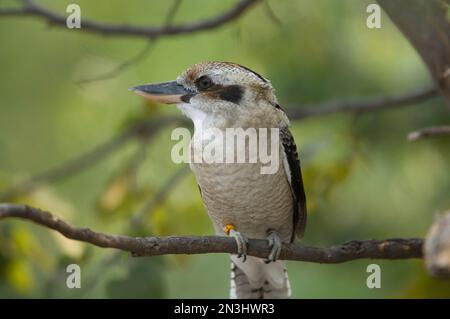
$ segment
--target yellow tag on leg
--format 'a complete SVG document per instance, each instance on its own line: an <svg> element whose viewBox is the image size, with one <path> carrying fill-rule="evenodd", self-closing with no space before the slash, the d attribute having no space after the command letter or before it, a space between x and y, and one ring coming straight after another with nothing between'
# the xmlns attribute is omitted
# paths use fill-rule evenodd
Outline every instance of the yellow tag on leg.
<svg viewBox="0 0 450 319"><path fill-rule="evenodd" d="M235 230L236 229L234 225L232 224L227 224L223 229L226 235L230 235L229 234L231 230Z"/></svg>

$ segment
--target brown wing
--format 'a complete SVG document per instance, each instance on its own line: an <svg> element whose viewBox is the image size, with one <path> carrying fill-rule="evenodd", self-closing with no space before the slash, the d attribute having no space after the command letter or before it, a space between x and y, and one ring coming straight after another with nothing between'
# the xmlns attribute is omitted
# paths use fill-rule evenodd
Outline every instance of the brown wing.
<svg viewBox="0 0 450 319"><path fill-rule="evenodd" d="M290 173L290 183L294 199L293 230L291 241L295 240L295 235L302 239L305 230L307 218L306 199L302 178L300 163L295 142L291 133L287 127L280 129L280 136L282 145L286 156L287 162L289 167L285 169L288 174Z"/></svg>

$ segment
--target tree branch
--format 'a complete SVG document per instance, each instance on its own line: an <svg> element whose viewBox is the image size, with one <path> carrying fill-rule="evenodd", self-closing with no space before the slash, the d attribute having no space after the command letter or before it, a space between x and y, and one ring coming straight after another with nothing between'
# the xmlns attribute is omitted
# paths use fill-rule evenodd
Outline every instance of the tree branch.
<svg viewBox="0 0 450 319"><path fill-rule="evenodd" d="M0 220L11 217L29 220L58 232L68 238L85 242L104 248L113 248L129 252L136 256L153 256L171 254L237 253L237 247L233 238L216 236L190 237L135 237L111 235L103 233L95 232L87 228L76 228L44 211L24 205L6 204L0 204ZM293 260L309 262L334 264L359 259L398 259L421 258L423 241L415 237L410 239L399 239L352 241L339 245L323 248L292 244L283 244L280 260ZM249 239L248 255L264 258L269 254L270 248L266 240Z"/></svg>
<svg viewBox="0 0 450 319"><path fill-rule="evenodd" d="M435 137L439 137L450 136L450 126L434 126L436 127L431 127L411 132L408 135L408 140L412 142L424 138Z"/></svg>
<svg viewBox="0 0 450 319"><path fill-rule="evenodd" d="M450 108L450 21L448 17L448 11L450 7L450 0L377 0L387 14L416 50L428 68L431 75L437 87L442 95L446 100Z"/></svg>
<svg viewBox="0 0 450 319"><path fill-rule="evenodd" d="M428 87L426 88L421 88L414 91L402 94L389 96L384 96L355 99L340 101L333 101L327 102L313 106L301 107L293 107L287 110L291 119L297 120L309 117L321 116L334 113L348 112L359 113L370 112L416 104L437 96L437 89L433 87Z"/></svg>
<svg viewBox="0 0 450 319"><path fill-rule="evenodd" d="M278 27L281 27L283 23L282 22L280 18L276 15L268 1L269 0L264 0L264 5L266 14L270 20L274 22Z"/></svg>
<svg viewBox="0 0 450 319"><path fill-rule="evenodd" d="M83 84L110 79L116 76L131 66L139 62L148 56L150 52L154 47L157 41L150 40L138 53L126 60L119 64L111 70L93 77L88 78L78 81L78 84ZM174 0L174 1L166 16L164 24L165 28L166 27L171 25L176 14L181 4L181 0Z"/></svg>
<svg viewBox="0 0 450 319"><path fill-rule="evenodd" d="M177 12L178 12L179 8L181 5L182 0L173 0L172 6L170 8L166 16L166 18L164 24L166 26L172 25L174 19Z"/></svg>
<svg viewBox="0 0 450 319"><path fill-rule="evenodd" d="M238 18L242 15L253 5L261 0L239 0L231 9L214 17L197 22L187 24L175 25L165 25L161 27L153 27L102 23L91 20L82 19L81 26L81 30L86 32L95 33L107 36L116 36L139 37L154 39L165 36L172 36L184 34L190 34L202 31L211 30L219 27ZM67 17L54 12L38 4L32 0L22 0L23 6L19 8L12 8L0 9L0 16L33 16L44 20L53 25L66 28L66 21Z"/></svg>
<svg viewBox="0 0 450 319"><path fill-rule="evenodd" d="M155 41L149 41L138 53L117 65L109 71L94 76L79 80L77 83L81 85L99 81L110 79L118 75L129 67L139 62L145 58L153 49L155 45Z"/></svg>

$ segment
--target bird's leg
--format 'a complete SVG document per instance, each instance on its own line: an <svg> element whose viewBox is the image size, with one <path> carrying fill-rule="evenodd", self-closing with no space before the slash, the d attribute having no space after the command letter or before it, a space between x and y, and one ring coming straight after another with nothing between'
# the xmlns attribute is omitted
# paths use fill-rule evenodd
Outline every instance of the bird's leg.
<svg viewBox="0 0 450 319"><path fill-rule="evenodd" d="M227 224L224 228L224 230L225 234L234 238L236 242L238 250L237 258L238 256L238 258L242 257L244 259L241 261L245 262L247 257L247 253L248 239L241 233L237 231L236 232L236 227L232 224Z"/></svg>
<svg viewBox="0 0 450 319"><path fill-rule="evenodd" d="M265 258L265 263L275 262L279 258L281 251L282 247L282 243L281 239L278 234L275 230L269 229L267 232L267 239L269 243L269 247L271 248L271 251L268 256L266 260Z"/></svg>

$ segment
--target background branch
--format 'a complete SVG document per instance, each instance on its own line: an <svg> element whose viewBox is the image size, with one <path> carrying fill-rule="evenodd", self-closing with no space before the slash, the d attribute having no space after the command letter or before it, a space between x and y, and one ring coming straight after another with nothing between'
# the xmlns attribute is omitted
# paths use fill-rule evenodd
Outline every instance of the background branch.
<svg viewBox="0 0 450 319"><path fill-rule="evenodd" d="M139 62L148 56L156 44L156 40L150 40L138 53L126 60L119 64L111 70L93 77L88 78L78 81L78 84L85 84L98 81L110 79L118 75L125 70L131 66ZM175 16L181 4L182 0L174 0L174 1L167 14L165 19L164 26L166 27L170 26L173 22Z"/></svg>
<svg viewBox="0 0 450 319"><path fill-rule="evenodd" d="M282 21L281 20L276 14L269 3L268 0L264 0L264 6L265 12L268 18L272 21L279 27L283 26L282 25Z"/></svg>
<svg viewBox="0 0 450 319"><path fill-rule="evenodd" d="M174 19L181 5L182 1L183 0L173 0L172 6L170 8L166 16L166 18L164 24L166 27L170 25L172 25Z"/></svg>
<svg viewBox="0 0 450 319"><path fill-rule="evenodd" d="M154 41L150 41L136 54L128 59L119 64L109 71L95 76L79 80L76 84L85 84L105 80L110 79L118 75L125 70L131 66L139 62L145 58L151 52L154 47L155 43Z"/></svg>
<svg viewBox="0 0 450 319"><path fill-rule="evenodd" d="M58 166L49 169L16 184L12 186L0 193L0 202L10 200L15 197L31 191L41 182L51 183L72 176L93 165L100 162L99 160L115 152L130 140L134 138L144 137L148 138L156 134L159 130L172 124L181 124L185 119L176 116L154 119L141 122L134 125L121 134L83 154Z"/></svg>
<svg viewBox="0 0 450 319"><path fill-rule="evenodd" d="M236 243L233 238L216 236L190 237L135 237L112 235L93 231L87 228L76 228L46 212L25 205L5 204L0 204L0 220L11 217L29 220L46 227L55 230L68 238L85 242L104 248L113 248L130 252L135 256L153 256L169 254L237 253ZM359 259L399 259L422 258L422 251L423 239L414 238L410 239L399 239L352 241L339 245L323 248L292 244L284 244L280 258L284 260L293 260L318 263L339 263ZM249 239L248 255L264 258L269 254L270 248L266 240Z"/></svg>
<svg viewBox="0 0 450 319"><path fill-rule="evenodd" d="M426 88L422 88L409 92L397 95L387 96L372 97L339 101L333 101L327 102L313 106L301 107L292 107L288 109L288 113L291 119L295 119L297 120L309 117L321 116L334 113L348 112L359 113L370 112L416 104L437 96L437 90L433 87L428 87Z"/></svg>
<svg viewBox="0 0 450 319"><path fill-rule="evenodd" d="M434 127L425 128L415 131L414 131L408 134L408 140L411 141L416 141L423 138L435 137L439 137L450 136L450 126L436 126Z"/></svg>
<svg viewBox="0 0 450 319"><path fill-rule="evenodd" d="M152 39L159 38L165 36L171 36L194 33L202 31L211 30L219 27L238 18L242 15L253 5L261 0L239 0L234 6L227 11L211 18L196 22L177 25L165 25L161 27L138 26L101 23L93 20L83 19L81 31L86 32L95 33L107 36L111 36L142 37ZM66 28L66 21L67 17L54 12L38 4L32 0L22 0L22 7L18 8L10 8L0 9L0 16L32 16L46 21L50 24L56 26Z"/></svg>

